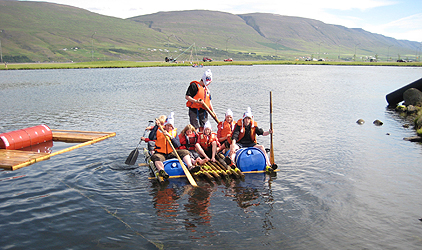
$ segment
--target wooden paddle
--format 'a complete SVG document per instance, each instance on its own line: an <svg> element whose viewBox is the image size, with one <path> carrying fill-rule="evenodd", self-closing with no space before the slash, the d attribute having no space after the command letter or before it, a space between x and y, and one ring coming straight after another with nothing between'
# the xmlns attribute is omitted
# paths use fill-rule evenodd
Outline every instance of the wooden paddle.
<svg viewBox="0 0 422 250"><path fill-rule="evenodd" d="M215 113L205 104L205 103L204 101L203 106L205 109L212 117L217 123L218 125L220 122L217 117ZM200 98L199 100L201 100Z"/></svg>
<svg viewBox="0 0 422 250"><path fill-rule="evenodd" d="M133 150L131 152L127 158L125 162L125 164L129 165L133 165L135 164L139 154L139 152L138 148L142 141L143 140L140 140L136 148ZM146 128L142 137L145 137L147 130ZM149 121L147 128L148 128L153 121Z"/></svg>
<svg viewBox="0 0 422 250"><path fill-rule="evenodd" d="M274 157L273 140L273 131L272 133L271 131L270 139L270 162L272 166L274 163ZM273 115L272 104L272 91L270 91L270 130L272 131L273 130L272 113Z"/></svg>
<svg viewBox="0 0 422 250"><path fill-rule="evenodd" d="M191 174L178 154L173 144L172 143L170 138L165 135L163 127L162 128L161 123L157 122L157 123L159 126L160 131L162 132L166 139L169 144L177 157L178 160L181 165L184 172L189 181L192 186L197 187L197 183L196 182L193 178ZM159 120L157 119L156 119L157 121Z"/></svg>

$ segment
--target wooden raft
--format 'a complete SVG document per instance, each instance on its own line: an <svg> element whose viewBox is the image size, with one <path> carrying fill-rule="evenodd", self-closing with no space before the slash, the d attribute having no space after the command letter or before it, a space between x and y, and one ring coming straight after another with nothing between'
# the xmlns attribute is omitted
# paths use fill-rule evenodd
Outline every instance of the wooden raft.
<svg viewBox="0 0 422 250"><path fill-rule="evenodd" d="M46 160L53 156L74 150L74 149L78 148L95 143L116 135L116 133L112 132L79 131L71 130L62 130L52 129L53 137L53 141L58 141L72 143L79 143L79 144L66 148L56 152L50 153L41 153L28 151L14 150L0 149L0 168L8 170L16 170L20 168L28 166L40 161Z"/></svg>

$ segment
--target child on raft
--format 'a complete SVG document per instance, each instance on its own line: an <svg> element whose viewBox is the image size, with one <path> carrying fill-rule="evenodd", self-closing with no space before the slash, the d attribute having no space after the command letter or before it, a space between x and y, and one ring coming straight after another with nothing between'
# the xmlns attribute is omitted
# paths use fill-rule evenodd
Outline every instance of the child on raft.
<svg viewBox="0 0 422 250"><path fill-rule="evenodd" d="M209 121L207 121L204 126L204 131L199 133L199 140L196 144L196 149L199 154L207 161L209 161L216 162L215 157L218 150L220 146L220 144L217 137L217 134L213 132L212 131L211 125Z"/></svg>
<svg viewBox="0 0 422 250"><path fill-rule="evenodd" d="M146 128L146 130L150 130L148 137L149 138L141 137L141 140L147 142L148 146L148 150L152 156L153 152L154 153L155 144L156 136L157 131L159 127L157 120L155 126L151 126ZM162 115L157 118L162 127L163 126L167 118L165 115Z"/></svg>
<svg viewBox="0 0 422 250"><path fill-rule="evenodd" d="M190 124L188 124L182 131L179 135L179 140L181 145L178 149L184 149L188 150L192 159L192 164L196 166L197 163L201 165L205 163L205 161L201 159L200 155L199 154L196 150L196 143L198 142L199 136L195 128L195 127Z"/></svg>
<svg viewBox="0 0 422 250"><path fill-rule="evenodd" d="M234 129L232 136L232 143L231 141L229 156L224 159L228 165L234 166L234 160L237 150L244 147L254 147L260 149L264 153L266 161L267 167L271 167L273 170L278 169L276 164L271 165L265 150L264 146L258 144L256 139L257 135L261 135L266 136L274 132L270 129L269 131L265 131L257 126L257 122L253 121L253 117L250 106L248 107L246 112L244 113L243 118L238 120Z"/></svg>
<svg viewBox="0 0 422 250"><path fill-rule="evenodd" d="M217 135L220 145L221 145L219 151L221 151L224 155L226 152L230 147L231 141L231 137L236 123L233 120L233 112L229 109L228 109L225 114L225 120L220 122L217 126Z"/></svg>
<svg viewBox="0 0 422 250"><path fill-rule="evenodd" d="M170 115L166 120L164 124L163 131L157 129L155 147L154 149L155 153L151 157L151 161L153 161L158 171L158 174L165 179L169 179L169 175L165 172L164 167L163 161L173 158L177 158L177 155L186 163L188 170L192 172L196 172L200 170L200 166L193 166L190 155L188 150L184 149L176 149L177 154L173 150L166 137L170 139L173 146L176 148L180 147L179 137L177 134L177 130L174 126L174 114L172 111Z"/></svg>

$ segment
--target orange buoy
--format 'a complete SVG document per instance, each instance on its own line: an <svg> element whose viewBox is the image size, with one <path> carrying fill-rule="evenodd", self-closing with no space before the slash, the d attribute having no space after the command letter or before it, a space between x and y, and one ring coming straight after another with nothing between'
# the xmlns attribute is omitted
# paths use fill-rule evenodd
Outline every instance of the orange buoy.
<svg viewBox="0 0 422 250"><path fill-rule="evenodd" d="M19 149L27 147L52 140L53 137L51 129L45 125L40 125L32 127L0 134L0 148L5 149L11 149L9 150Z"/></svg>

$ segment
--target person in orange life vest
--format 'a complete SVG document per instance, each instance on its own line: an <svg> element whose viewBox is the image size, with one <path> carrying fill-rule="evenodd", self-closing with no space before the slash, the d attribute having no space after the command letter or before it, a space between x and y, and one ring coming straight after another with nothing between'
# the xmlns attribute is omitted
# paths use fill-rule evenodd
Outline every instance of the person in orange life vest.
<svg viewBox="0 0 422 250"><path fill-rule="evenodd" d="M226 112L225 116L225 120L219 123L217 127L218 128L217 132L217 136L221 146L219 151L223 150L224 154L226 150L230 148L231 140L231 136L235 126L235 122L233 120L233 114L232 112L229 108Z"/></svg>
<svg viewBox="0 0 422 250"><path fill-rule="evenodd" d="M190 124L188 124L182 131L179 135L179 140L181 145L178 149L184 149L188 150L192 159L192 165L196 165L196 163L202 164L206 163L200 157L199 153L196 150L195 146L198 141L199 136L195 128Z"/></svg>
<svg viewBox="0 0 422 250"><path fill-rule="evenodd" d="M258 134L259 135L267 136L273 132L271 129L269 131L265 131L257 126L257 123L253 119L253 115L249 106L247 110L243 115L243 119L239 119L234 129L232 136L232 144L231 142L229 157L224 158L228 164L232 164L234 161L236 151L240 148L245 147L255 147L259 149L264 153L266 160L266 164L276 170L276 165L272 166L270 163L264 147L264 146L257 144L256 138Z"/></svg>
<svg viewBox="0 0 422 250"><path fill-rule="evenodd" d="M173 158L177 157L175 153L166 138L166 136L171 139L171 142L175 148L181 147L180 146L179 136L177 134L177 129L174 128L174 114L172 111L170 115L166 120L164 124L164 132L161 132L161 130L157 130L157 138L155 144L155 153L151 157L151 159L154 163L156 167L159 172L159 175L166 179L170 176L165 172L164 167L163 161ZM189 170L195 172L200 170L200 166L193 167L189 153L189 151L185 149L176 149L177 153L183 160L186 164Z"/></svg>
<svg viewBox="0 0 422 250"><path fill-rule="evenodd" d="M156 120L156 125L152 127L152 126L146 128L146 130L150 130L148 137L149 138L141 137L141 140L147 142L148 146L148 151L149 149L151 156L154 152L156 136L157 131L159 127L157 122ZM160 115L162 116L159 116L158 120L163 127L167 117L164 115Z"/></svg>
<svg viewBox="0 0 422 250"><path fill-rule="evenodd" d="M219 148L220 144L217 137L216 133L212 133L211 125L209 121L207 121L204 127L204 131L199 133L199 140L196 144L196 149L199 154L207 161L212 160L210 161L215 162L215 156Z"/></svg>
<svg viewBox="0 0 422 250"><path fill-rule="evenodd" d="M208 112L204 109L203 104L205 104L213 111L210 92L208 86L212 81L212 73L210 69L209 70L205 71L200 81L192 81L189 86L187 90L185 98L187 101L186 105L189 109L188 115L189 113L190 124L192 125L201 132L202 132L205 124L208 120Z"/></svg>

